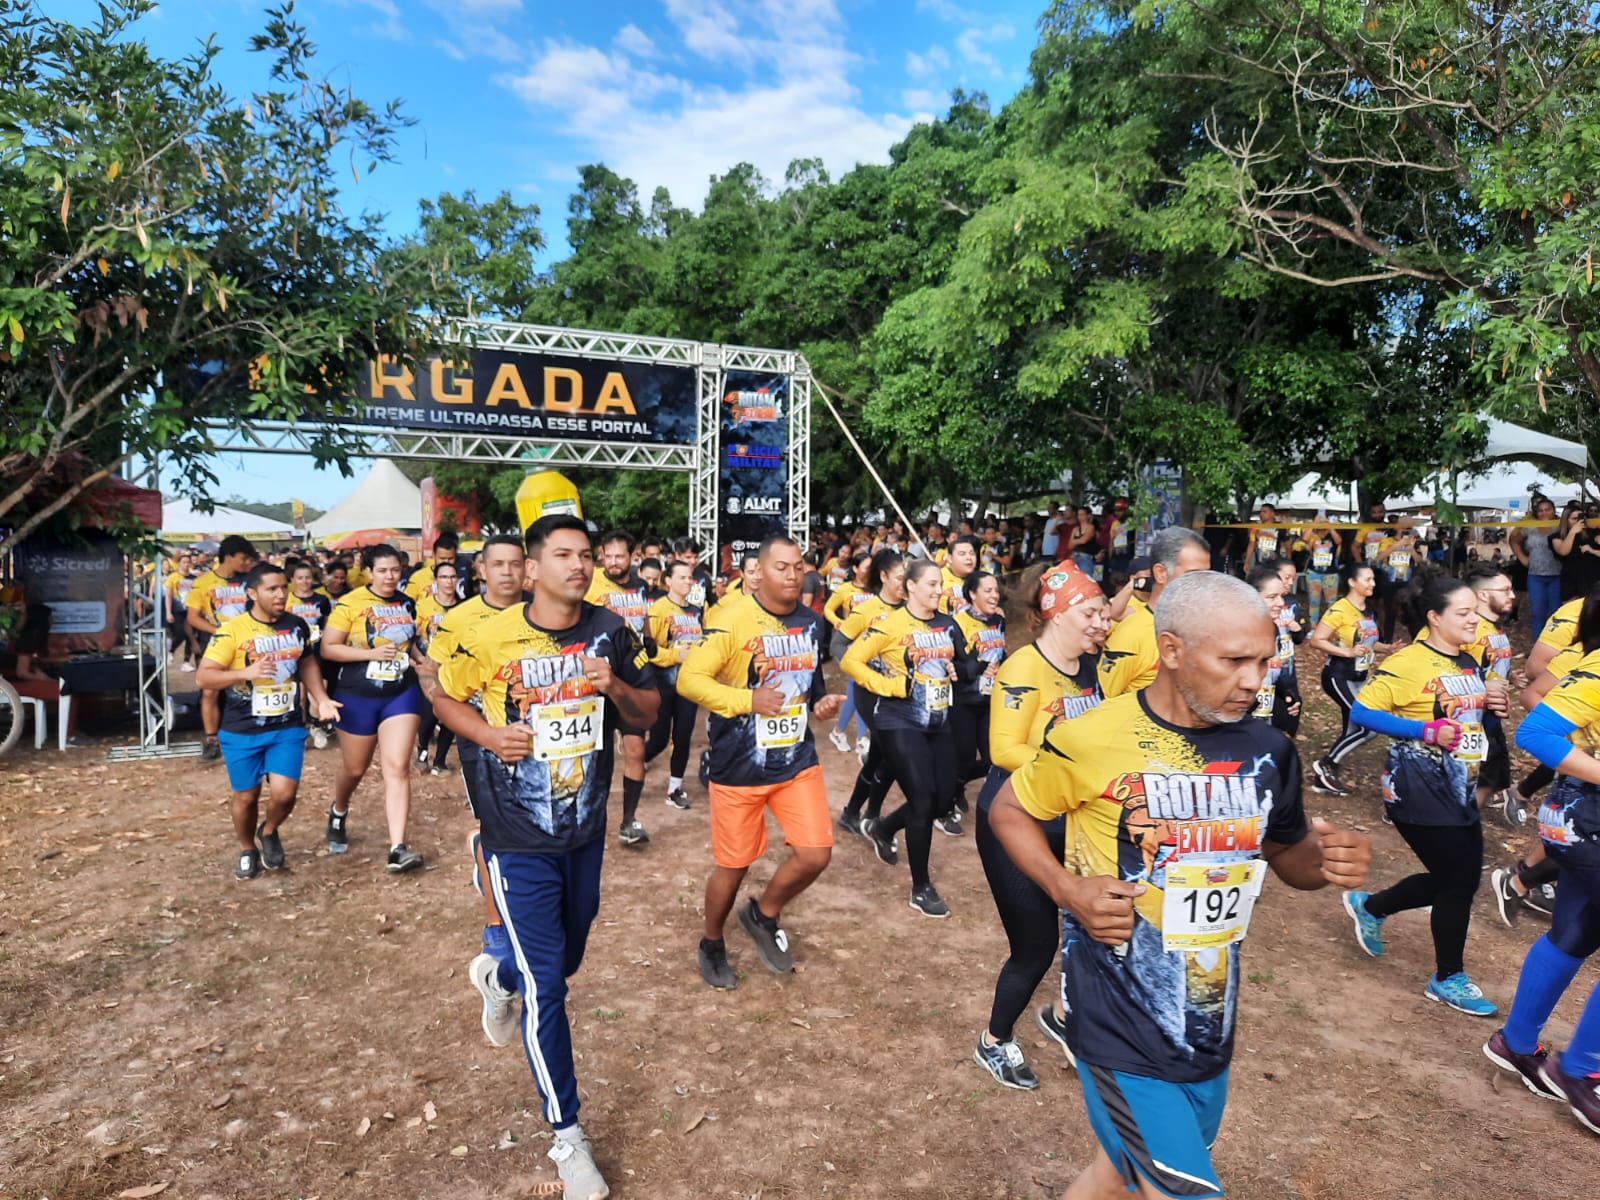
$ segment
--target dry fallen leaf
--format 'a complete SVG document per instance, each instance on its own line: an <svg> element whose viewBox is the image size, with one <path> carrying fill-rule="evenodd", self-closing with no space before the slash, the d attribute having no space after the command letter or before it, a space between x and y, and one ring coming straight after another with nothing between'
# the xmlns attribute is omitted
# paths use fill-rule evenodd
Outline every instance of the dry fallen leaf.
<svg viewBox="0 0 1600 1200"><path fill-rule="evenodd" d="M468 1147L465 1145L459 1145L452 1148L449 1152L452 1157L462 1158L468 1154Z"/></svg>
<svg viewBox="0 0 1600 1200"><path fill-rule="evenodd" d="M133 1143L124 1142L104 1148L100 1152L100 1156L102 1160L109 1160L117 1157L133 1149Z"/></svg>
<svg viewBox="0 0 1600 1200"><path fill-rule="evenodd" d="M357 1127L356 1134L359 1137L364 1137L370 1130L372 1124L371 1119L367 1117L363 1117Z"/></svg>
<svg viewBox="0 0 1600 1200"><path fill-rule="evenodd" d="M128 1189L119 1193L119 1200L141 1200L158 1195L167 1189L170 1185L170 1181L162 1181L152 1184Z"/></svg>
<svg viewBox="0 0 1600 1200"><path fill-rule="evenodd" d="M422 1117L412 1117L407 1120L406 1124L406 1128L415 1128L420 1126L423 1122Z"/></svg>
<svg viewBox="0 0 1600 1200"><path fill-rule="evenodd" d="M425 1102L423 1113L424 1117L428 1122L433 1122L437 1120L438 1114L436 1107L432 1101Z"/></svg>
<svg viewBox="0 0 1600 1200"><path fill-rule="evenodd" d="M232 1097L230 1092L223 1093L211 1099L209 1103L209 1107L214 1110L221 1109L230 1103Z"/></svg>
<svg viewBox="0 0 1600 1200"><path fill-rule="evenodd" d="M702 1124L707 1118L707 1114L703 1110L689 1120L682 1132L686 1135L692 1132Z"/></svg>

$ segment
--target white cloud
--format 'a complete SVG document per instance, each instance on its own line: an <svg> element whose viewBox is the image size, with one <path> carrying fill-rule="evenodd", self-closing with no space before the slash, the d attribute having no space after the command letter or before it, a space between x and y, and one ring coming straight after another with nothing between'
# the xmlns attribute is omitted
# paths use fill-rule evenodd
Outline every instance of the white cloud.
<svg viewBox="0 0 1600 1200"><path fill-rule="evenodd" d="M512 13L522 10L522 0L449 0L449 5L454 11L475 15L498 13Z"/></svg>
<svg viewBox="0 0 1600 1200"><path fill-rule="evenodd" d="M849 74L867 62L849 46L835 0L663 0L675 38L652 44L659 61L683 63L685 55L714 64L712 72L693 62L677 69L642 65L627 52L632 36L619 32L611 49L551 39L531 53L528 69L500 80L570 138L587 161L601 160L636 183L642 198L665 185L678 205L701 205L710 179L745 161L776 182L794 158L821 157L835 177L862 161L884 161L889 147L911 127L913 116L865 111Z"/></svg>
<svg viewBox="0 0 1600 1200"><path fill-rule="evenodd" d="M1015 28L1006 22L1000 22L984 28L974 26L965 29L956 39L956 47L966 61L976 66L980 66L992 71L999 71L999 64L993 55L983 48L983 44L1010 41L1015 35Z"/></svg>
<svg viewBox="0 0 1600 1200"><path fill-rule="evenodd" d="M656 46L649 36L632 23L624 26L613 39L614 45L619 49L639 57L653 57L656 52Z"/></svg>
<svg viewBox="0 0 1600 1200"><path fill-rule="evenodd" d="M908 52L906 58L907 72L914 78L923 78L938 71L947 70L951 64L950 56L942 46L934 45L924 54Z"/></svg>
<svg viewBox="0 0 1600 1200"><path fill-rule="evenodd" d="M908 109L917 112L928 112L942 107L946 99L946 94L933 89L907 89L901 92L901 104Z"/></svg>
<svg viewBox="0 0 1600 1200"><path fill-rule="evenodd" d="M981 14L975 13L965 9L948 0L917 0L916 11L928 13L939 19L949 22L969 24L981 18Z"/></svg>

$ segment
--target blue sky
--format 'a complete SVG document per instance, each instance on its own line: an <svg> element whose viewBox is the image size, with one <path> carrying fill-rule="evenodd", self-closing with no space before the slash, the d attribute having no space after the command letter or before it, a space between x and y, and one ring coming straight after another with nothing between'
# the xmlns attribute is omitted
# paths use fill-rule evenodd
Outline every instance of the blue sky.
<svg viewBox="0 0 1600 1200"><path fill-rule="evenodd" d="M778 183L794 158L819 157L836 178L861 161L886 161L888 149L916 123L944 113L951 88L988 92L997 107L1021 88L1045 0L606 0L575 4L538 0L301 0L294 14L318 44L320 69L371 103L399 97L418 124L400 137L398 164L382 166L345 199L386 215L396 234L414 226L417 199L473 189L482 197L508 190L518 202L537 204L552 254L562 253L567 203L579 165L601 161L637 183L642 197L665 185L678 205L699 208L710 177L746 160ZM266 61L245 47L264 23L265 4L240 0L166 0L140 25L143 36L161 54L186 53L208 32L223 46L219 75L240 96L264 86ZM293 495L325 508L351 486L336 473L277 456L251 456L219 464L219 498L234 494L275 502ZM60 7L88 11L80 0Z"/></svg>

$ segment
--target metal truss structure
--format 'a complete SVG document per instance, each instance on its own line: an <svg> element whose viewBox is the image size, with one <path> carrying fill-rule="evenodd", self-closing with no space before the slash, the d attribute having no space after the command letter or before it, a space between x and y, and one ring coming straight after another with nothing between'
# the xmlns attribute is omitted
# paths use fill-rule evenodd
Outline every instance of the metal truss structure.
<svg viewBox="0 0 1600 1200"><path fill-rule="evenodd" d="M209 428L217 452L310 454L319 436L334 433L362 445L364 455L404 459L436 459L476 463L680 471L689 472L689 533L707 549L715 546L718 528L720 407L728 369L787 375L791 380L786 473L789 534L803 542L810 525L811 373L805 358L794 352L497 321L463 320L450 323L446 339L469 347L534 352L580 358L694 367L697 373L697 435L693 445L661 445L391 428L361 424L300 425L270 421L239 429L217 425ZM137 658L139 745L110 751L113 760L186 756L200 753L200 743L172 743L168 682L169 644L162 616L162 559L154 572L141 580L129 566L127 636Z"/></svg>

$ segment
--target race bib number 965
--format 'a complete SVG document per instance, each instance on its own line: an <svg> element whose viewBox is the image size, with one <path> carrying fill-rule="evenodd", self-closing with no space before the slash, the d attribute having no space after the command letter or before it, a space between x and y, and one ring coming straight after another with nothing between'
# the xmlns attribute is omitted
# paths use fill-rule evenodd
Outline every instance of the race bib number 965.
<svg viewBox="0 0 1600 1200"><path fill-rule="evenodd" d="M788 705L778 713L770 716L755 714L756 747L763 750L786 749L798 745L803 739L807 728L806 705L802 703Z"/></svg>

